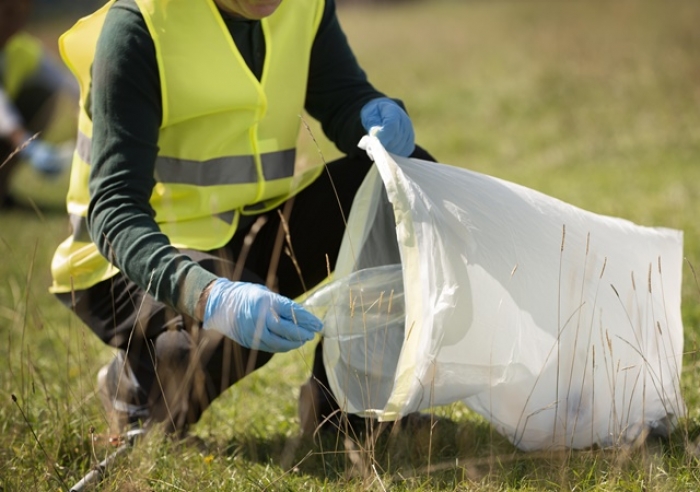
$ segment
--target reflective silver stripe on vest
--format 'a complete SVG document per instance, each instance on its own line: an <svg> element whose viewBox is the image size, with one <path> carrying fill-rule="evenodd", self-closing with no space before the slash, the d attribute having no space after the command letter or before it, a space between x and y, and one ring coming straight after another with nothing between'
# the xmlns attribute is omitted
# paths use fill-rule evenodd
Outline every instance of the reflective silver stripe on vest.
<svg viewBox="0 0 700 492"><path fill-rule="evenodd" d="M76 143L76 152L82 161L88 164L92 163L91 162L90 158L91 152L91 139L86 135L79 130Z"/></svg>
<svg viewBox="0 0 700 492"><path fill-rule="evenodd" d="M253 156L236 156L224 157L203 161L187 160L160 156L156 159L155 172L156 181L166 184L185 184L205 187L219 185L251 184L258 182L258 177ZM292 149L284 151L263 154L261 158L264 180L272 180L293 177L296 151Z"/></svg>
<svg viewBox="0 0 700 492"><path fill-rule="evenodd" d="M70 225L72 230L72 234L73 240L77 242L89 243L93 242L90 236L86 218L75 214L70 214L69 217Z"/></svg>
<svg viewBox="0 0 700 492"><path fill-rule="evenodd" d="M272 180L288 178L293 176L296 157L296 150L294 149L287 150L264 154L261 157L264 180Z"/></svg>
<svg viewBox="0 0 700 492"><path fill-rule="evenodd" d="M225 212L217 214L216 215L218 218L225 222L229 225L233 224L233 222L235 218L235 211L228 211L230 212Z"/></svg>
<svg viewBox="0 0 700 492"><path fill-rule="evenodd" d="M204 187L218 185L250 184L258 182L258 177L253 156L233 156L217 158L205 161L188 160L169 157L157 156L155 166L155 177L157 181L166 184L184 184ZM262 154L261 158L263 177L266 181L293 177L296 154L295 149ZM91 139L83 133L79 132L76 145L76 150L81 159L91 165Z"/></svg>
<svg viewBox="0 0 700 492"><path fill-rule="evenodd" d="M155 177L157 181L166 184L182 184L200 186L257 183L258 179L253 156L245 156L225 157L213 159L204 162L159 156L156 160L155 167Z"/></svg>

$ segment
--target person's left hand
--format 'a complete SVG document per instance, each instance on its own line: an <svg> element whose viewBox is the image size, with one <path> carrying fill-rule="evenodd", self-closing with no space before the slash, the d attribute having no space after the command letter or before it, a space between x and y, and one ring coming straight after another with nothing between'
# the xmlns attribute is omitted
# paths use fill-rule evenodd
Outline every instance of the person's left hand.
<svg viewBox="0 0 700 492"><path fill-rule="evenodd" d="M411 155L415 148L415 137L412 122L407 114L397 102L385 97L370 100L361 110L361 122L368 134L373 128L377 128L375 135L387 151L400 156L407 157Z"/></svg>
<svg viewBox="0 0 700 492"><path fill-rule="evenodd" d="M273 292L262 285L219 278L209 288L203 318L203 328L207 330L216 330L244 347L271 353L286 352L297 348L314 338L315 334L321 331L323 326L320 320L291 299Z"/></svg>

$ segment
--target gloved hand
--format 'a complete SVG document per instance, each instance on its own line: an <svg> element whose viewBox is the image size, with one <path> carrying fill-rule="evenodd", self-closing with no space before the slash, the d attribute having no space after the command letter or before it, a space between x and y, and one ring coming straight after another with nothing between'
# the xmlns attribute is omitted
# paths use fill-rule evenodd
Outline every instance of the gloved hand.
<svg viewBox="0 0 700 492"><path fill-rule="evenodd" d="M245 282L234 282L221 277L212 284L205 307L203 328L217 331L230 338L245 347L272 353L289 351L299 347L315 337L313 336L323 328L320 320L297 303L268 289L262 285Z"/></svg>
<svg viewBox="0 0 700 492"><path fill-rule="evenodd" d="M36 139L30 141L20 154L22 158L27 159L36 170L47 176L57 176L69 163L69 156L62 152L52 145Z"/></svg>
<svg viewBox="0 0 700 492"><path fill-rule="evenodd" d="M368 134L373 127L378 127L376 136L387 151L403 157L407 157L412 154L415 148L415 139L413 125L408 115L396 102L388 98L384 97L371 100L363 107L360 114L362 124Z"/></svg>

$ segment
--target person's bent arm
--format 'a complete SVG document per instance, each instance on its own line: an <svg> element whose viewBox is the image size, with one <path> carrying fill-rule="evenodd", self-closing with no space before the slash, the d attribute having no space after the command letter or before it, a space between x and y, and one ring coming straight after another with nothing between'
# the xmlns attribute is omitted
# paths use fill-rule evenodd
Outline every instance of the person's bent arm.
<svg viewBox="0 0 700 492"><path fill-rule="evenodd" d="M310 115L319 121L327 137L345 154L356 155L362 152L356 145L365 133L360 120L360 110L370 100L385 96L369 83L366 74L359 65L350 47L337 17L334 0L327 0L322 20L312 47L306 101L306 109Z"/></svg>
<svg viewBox="0 0 700 492"><path fill-rule="evenodd" d="M403 155L409 155L414 149L412 124L401 101L387 98L370 84L365 73L359 65L337 18L334 0L327 0L323 17L312 48L306 102L306 109L310 115L320 121L325 134L343 153L351 155L361 152L357 145L362 136L369 131L370 126L383 126L383 131L377 135L388 150Z"/></svg>
<svg viewBox="0 0 700 492"><path fill-rule="evenodd" d="M173 306L179 311L203 322L203 328L217 331L246 347L273 352L287 351L302 345L321 329L321 322L296 303L259 285L220 278L203 268L172 246L155 221L150 196L155 185L154 170L158 149L158 137L162 116L162 107L154 46L138 8L123 3L110 9L99 41L93 67L93 84L91 90L93 127L88 222L91 236L102 253L130 279L161 302Z"/></svg>
<svg viewBox="0 0 700 492"><path fill-rule="evenodd" d="M113 6L107 16L94 61L91 100L93 127L90 186L91 199L88 214L90 234L101 252L132 280L159 300L191 316L195 316L196 305L204 287L217 278L179 252L159 229L149 202L155 182L154 170L162 108L154 46L138 8L133 4L125 3Z"/></svg>

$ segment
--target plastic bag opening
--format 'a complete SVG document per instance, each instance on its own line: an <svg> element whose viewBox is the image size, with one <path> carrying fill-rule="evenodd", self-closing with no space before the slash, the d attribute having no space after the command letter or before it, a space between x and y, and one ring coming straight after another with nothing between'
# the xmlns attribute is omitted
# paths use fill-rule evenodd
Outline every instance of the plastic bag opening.
<svg viewBox="0 0 700 492"><path fill-rule="evenodd" d="M332 282L317 291L304 302L304 306L323 320L324 358L331 389L343 408L348 412L368 416L385 407L393 388L395 373L404 338L405 313L403 279L400 263L386 266L364 269Z"/></svg>

